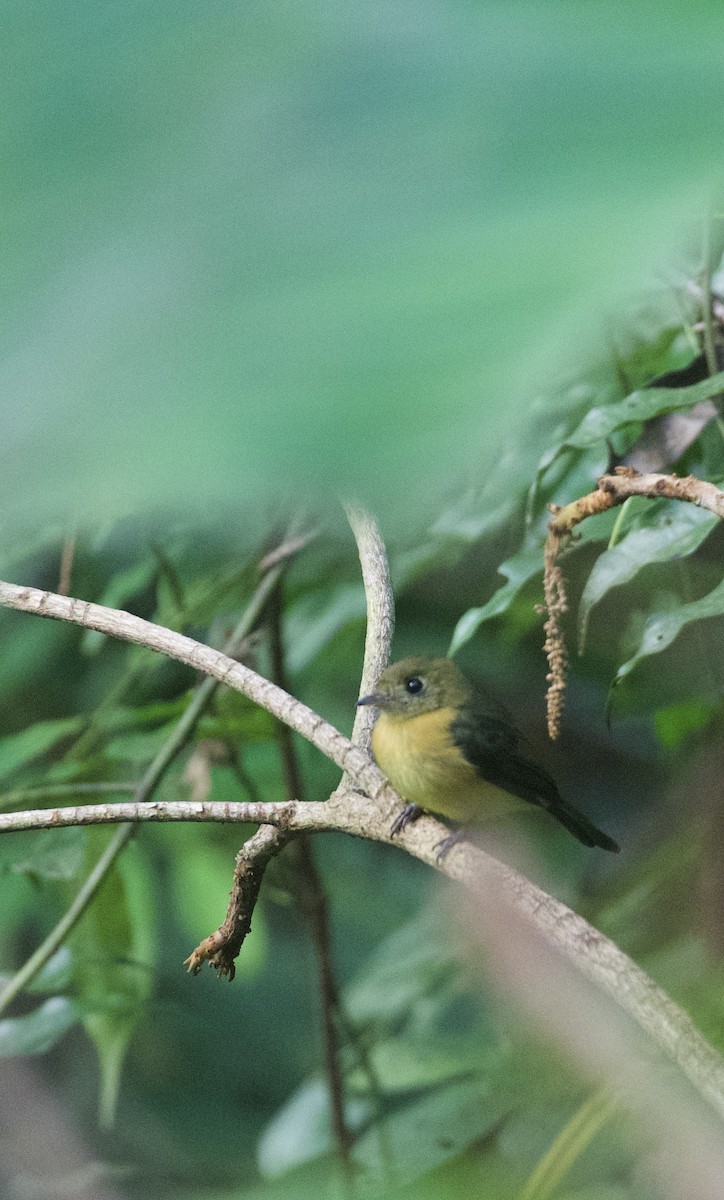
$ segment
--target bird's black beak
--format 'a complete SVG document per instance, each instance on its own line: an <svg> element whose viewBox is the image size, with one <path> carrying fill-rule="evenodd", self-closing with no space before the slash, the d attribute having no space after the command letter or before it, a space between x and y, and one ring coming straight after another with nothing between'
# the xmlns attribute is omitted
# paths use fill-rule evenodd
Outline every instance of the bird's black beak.
<svg viewBox="0 0 724 1200"><path fill-rule="evenodd" d="M382 706L386 699L385 695L382 693L372 693L359 699L356 703L356 707L367 706L371 705Z"/></svg>

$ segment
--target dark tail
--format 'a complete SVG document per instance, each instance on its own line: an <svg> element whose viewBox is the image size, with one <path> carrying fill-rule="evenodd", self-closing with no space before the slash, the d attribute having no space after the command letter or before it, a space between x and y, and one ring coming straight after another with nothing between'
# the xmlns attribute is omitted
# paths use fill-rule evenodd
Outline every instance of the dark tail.
<svg viewBox="0 0 724 1200"><path fill-rule="evenodd" d="M555 802L546 806L554 817L575 837L584 845L590 847L598 847L617 854L620 850L620 846L611 838L599 829L581 813L571 806L558 795Z"/></svg>

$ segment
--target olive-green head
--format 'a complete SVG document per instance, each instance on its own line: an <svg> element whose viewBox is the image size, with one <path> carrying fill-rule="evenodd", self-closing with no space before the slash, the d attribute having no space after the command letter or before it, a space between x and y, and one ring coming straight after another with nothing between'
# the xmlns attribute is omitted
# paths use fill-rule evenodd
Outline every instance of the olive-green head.
<svg viewBox="0 0 724 1200"><path fill-rule="evenodd" d="M358 700L357 705L373 705L398 718L409 718L450 706L457 708L464 703L470 692L470 687L455 663L450 658L430 658L422 656L411 656L389 666L382 673L374 692Z"/></svg>

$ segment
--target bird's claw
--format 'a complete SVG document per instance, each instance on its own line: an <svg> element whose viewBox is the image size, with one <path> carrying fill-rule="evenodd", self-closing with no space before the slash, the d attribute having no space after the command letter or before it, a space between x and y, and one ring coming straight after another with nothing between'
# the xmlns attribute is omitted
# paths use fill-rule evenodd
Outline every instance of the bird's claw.
<svg viewBox="0 0 724 1200"><path fill-rule="evenodd" d="M409 823L413 822L421 815L422 811L421 806L409 802L393 821L390 832L391 836L394 837L403 830Z"/></svg>
<svg viewBox="0 0 724 1200"><path fill-rule="evenodd" d="M453 831L435 845L434 850L437 851L437 860L441 861L446 854L464 837L465 832L462 828Z"/></svg>

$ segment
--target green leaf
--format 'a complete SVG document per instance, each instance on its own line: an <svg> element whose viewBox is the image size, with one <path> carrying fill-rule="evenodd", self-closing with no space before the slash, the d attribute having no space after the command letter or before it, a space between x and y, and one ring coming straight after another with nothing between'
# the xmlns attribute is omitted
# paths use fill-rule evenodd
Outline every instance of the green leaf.
<svg viewBox="0 0 724 1200"><path fill-rule="evenodd" d="M100 596L98 603L111 608L123 608L126 603L148 587L158 568L154 558L148 558L133 564L124 570L119 571L113 576ZM81 641L81 647L84 653L89 654L97 653L106 640L107 635L95 630L84 630Z"/></svg>
<svg viewBox="0 0 724 1200"><path fill-rule="evenodd" d="M598 1185L594 1185L560 1193L560 1200L632 1200L634 1194L630 1188L620 1187L612 1185Z"/></svg>
<svg viewBox="0 0 724 1200"><path fill-rule="evenodd" d="M713 717L718 707L718 701L714 700L707 702L697 699L691 699L662 708L654 712L654 727L659 741L664 748L671 749L679 745L690 735L703 729Z"/></svg>
<svg viewBox="0 0 724 1200"><path fill-rule="evenodd" d="M694 552L719 523L719 519L710 513L691 504L673 502L656 515L655 522L642 528L633 529L614 546L600 555L593 568L586 583L579 606L579 653L583 653L591 611L611 589L631 581L641 569L650 564L683 557Z"/></svg>
<svg viewBox="0 0 724 1200"><path fill-rule="evenodd" d="M469 1043L460 1039L452 1049L442 1038L438 1043L435 1039L405 1035L386 1039L376 1044L369 1053L369 1060L377 1086L388 1096L427 1088L455 1078L471 1075L471 1060ZM363 1094L369 1090L369 1076L365 1070L358 1068L350 1077L348 1081L350 1088Z"/></svg>
<svg viewBox="0 0 724 1200"><path fill-rule="evenodd" d="M610 437L616 430L632 423L644 423L660 415L690 408L705 400L718 395L724 390L724 371L686 388L655 388L638 390L619 402L607 406L591 408L575 430L567 436L558 449L571 448L584 449Z"/></svg>
<svg viewBox="0 0 724 1200"><path fill-rule="evenodd" d="M62 946L51 958L36 976L26 986L26 992L35 994L50 993L55 994L67 989L72 979L73 969L73 956L68 946ZM4 987L13 977L10 973L0 973L0 988Z"/></svg>
<svg viewBox="0 0 724 1200"><path fill-rule="evenodd" d="M0 839L0 870L21 874L32 878L50 880L73 880L82 868L88 831L80 826L48 830L32 830Z"/></svg>
<svg viewBox="0 0 724 1200"><path fill-rule="evenodd" d="M632 657L619 667L614 680L614 686L631 673L642 659L661 652L667 648L687 625L693 622L724 615L724 578L718 586L700 600L679 605L669 610L650 615L646 621L637 651Z"/></svg>
<svg viewBox="0 0 724 1200"><path fill-rule="evenodd" d="M98 713L96 717L97 728L105 733L122 733L128 731L143 729L153 729L177 719L182 715L189 703L190 693L171 700L157 701L135 707L128 707L120 705Z"/></svg>
<svg viewBox="0 0 724 1200"><path fill-rule="evenodd" d="M47 753L62 740L79 731L83 723L83 717L70 718L37 722L18 733L0 739L0 778L3 778L42 755Z"/></svg>
<svg viewBox="0 0 724 1200"><path fill-rule="evenodd" d="M364 591L361 584L345 584L331 591L300 597L291 607L285 621L285 639L289 648L288 657L288 667L291 673L301 670L313 660L337 633L352 621L364 619L366 609Z"/></svg>
<svg viewBox="0 0 724 1200"><path fill-rule="evenodd" d="M391 1026L404 1019L411 1020L415 1005L422 1000L427 1012L432 1008L431 997L442 991L446 996L454 967L461 961L462 951L438 912L427 910L394 933L371 955L364 969L345 991L345 1010L356 1023L375 1023Z"/></svg>
<svg viewBox="0 0 724 1200"><path fill-rule="evenodd" d="M124 1059L134 1030L145 1009L153 986L156 949L155 909L148 866L137 843L130 843L114 866L73 937L77 965L74 975L78 1001L84 1012L84 1025L96 1048L101 1074L99 1116L100 1124L107 1128L113 1123ZM96 854L100 845L107 843L107 836L94 829L92 843Z"/></svg>
<svg viewBox="0 0 724 1200"><path fill-rule="evenodd" d="M245 742L271 739L275 736L275 720L267 711L246 697L231 689L226 689L217 693L213 711L203 714L198 724L197 735L202 738L226 738L241 739Z"/></svg>
<svg viewBox="0 0 724 1200"><path fill-rule="evenodd" d="M58 992L68 987L72 978L74 964L72 952L68 946L61 946L49 960L34 979L27 986L27 991L32 993L41 992Z"/></svg>
<svg viewBox="0 0 724 1200"><path fill-rule="evenodd" d="M31 1013L26 1016L0 1020L0 1056L9 1057L17 1055L42 1054L51 1049L80 1018L79 1010L72 1000L62 996L52 996Z"/></svg>
<svg viewBox="0 0 724 1200"><path fill-rule="evenodd" d="M408 1184L458 1154L491 1131L507 1113L510 1101L494 1072L490 1077L461 1080L447 1087L429 1092L388 1116L364 1133L354 1145L353 1160L360 1165L365 1182L378 1183L388 1180L391 1168L397 1185Z"/></svg>
<svg viewBox="0 0 724 1200"><path fill-rule="evenodd" d="M131 732L112 738L105 747L105 754L110 759L139 766L144 766L151 762L176 726L176 721L144 732Z"/></svg>
<svg viewBox="0 0 724 1200"><path fill-rule="evenodd" d="M267 1126L258 1144L257 1162L263 1177L272 1178L334 1150L334 1143L332 1138L328 1088L325 1081L315 1077L303 1084L274 1116ZM357 1130L369 1119L372 1109L370 1102L357 1099L348 1101L344 1108L348 1129Z"/></svg>
<svg viewBox="0 0 724 1200"><path fill-rule="evenodd" d="M511 558L501 564L498 570L507 580L483 606L470 609L460 618L455 628L447 655L453 656L472 638L482 623L504 613L523 587L543 569L543 551L542 540L528 545Z"/></svg>

